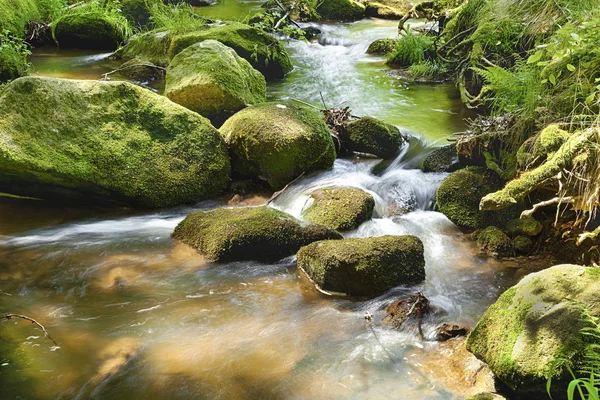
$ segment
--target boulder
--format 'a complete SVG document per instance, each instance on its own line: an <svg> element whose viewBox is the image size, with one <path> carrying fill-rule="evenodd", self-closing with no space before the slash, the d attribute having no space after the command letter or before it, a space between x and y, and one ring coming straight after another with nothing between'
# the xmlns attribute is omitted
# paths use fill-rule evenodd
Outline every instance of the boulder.
<svg viewBox="0 0 600 400"><path fill-rule="evenodd" d="M390 53L395 50L399 39L385 38L387 39L378 39L372 42L369 46L366 52L367 54L380 55L384 55Z"/></svg>
<svg viewBox="0 0 600 400"><path fill-rule="evenodd" d="M467 327L455 324L443 323L435 329L436 341L446 341L453 338L461 336L466 336L470 330Z"/></svg>
<svg viewBox="0 0 600 400"><path fill-rule="evenodd" d="M514 250L513 243L509 237L497 227L493 226L490 226L484 229L473 233L473 237L476 239L477 245L480 249L495 257L501 258L514 255Z"/></svg>
<svg viewBox="0 0 600 400"><path fill-rule="evenodd" d="M137 35L129 39L127 43L115 53L115 58L124 62L133 59L144 60L165 68L177 54L193 44L207 40L216 40L236 51L239 56L247 60L252 66L263 74L267 80L281 78L292 70L293 66L287 52L280 41L268 34L256 28L237 22L229 22L219 25L200 25L197 31L184 34L172 34L166 31L153 31Z"/></svg>
<svg viewBox="0 0 600 400"><path fill-rule="evenodd" d="M268 207L223 208L207 211L198 211L190 213L175 229L173 237L192 247L210 260L220 262L243 260L274 261L293 254L302 247L315 241L341 239L341 235L332 229L319 225L313 225L301 226L300 222L291 216L281 211Z"/></svg>
<svg viewBox="0 0 600 400"><path fill-rule="evenodd" d="M345 124L345 135L343 135L343 141L346 148L351 151L373 154L378 157L386 159L392 158L398 154L402 145L406 140L397 127L371 117L364 117Z"/></svg>
<svg viewBox="0 0 600 400"><path fill-rule="evenodd" d="M425 265L423 244L416 236L385 236L373 238L355 238L336 241L320 241L301 248L297 255L298 265L311 279L322 290L342 293L353 296L374 297L382 294L396 286L401 285L415 284L421 282L425 279Z"/></svg>
<svg viewBox="0 0 600 400"><path fill-rule="evenodd" d="M211 119L231 115L250 104L260 103L266 101L266 83L264 77L245 60L237 55L234 50L214 40L207 40L190 46L175 56L167 68L166 77L165 95L174 102Z"/></svg>
<svg viewBox="0 0 600 400"><path fill-rule="evenodd" d="M518 254L521 254L526 255L530 253L533 248L533 244L532 240L528 237L524 236L518 236L513 239L513 246L515 250Z"/></svg>
<svg viewBox="0 0 600 400"><path fill-rule="evenodd" d="M71 14L67 14L52 23L52 33L55 40L60 47L65 48L93 49L112 50L116 49L127 37L127 20L122 16L123 20L111 16L107 13L103 11L90 10L89 12L82 12Z"/></svg>
<svg viewBox="0 0 600 400"><path fill-rule="evenodd" d="M126 204L147 207L164 207L193 202L220 194L229 184L230 164L226 146L218 132L208 120L146 89L124 82L83 81L35 77L25 77L16 80L6 87L0 97L0 191L27 196L58 199L62 202L79 199L90 202Z"/></svg>
<svg viewBox="0 0 600 400"><path fill-rule="evenodd" d="M435 149L424 159L423 166L423 172L453 172L459 169L458 155L456 150L456 146L452 144L444 146Z"/></svg>
<svg viewBox="0 0 600 400"><path fill-rule="evenodd" d="M517 207L512 207L499 211L479 211L479 204L482 197L489 193L495 192L503 187L503 181L494 172L481 167L469 167L452 173L443 180L436 193L436 197L438 209L456 225L465 228L481 228L491 225L504 226L506 222L518 216L519 213Z"/></svg>
<svg viewBox="0 0 600 400"><path fill-rule="evenodd" d="M411 9L414 5L408 0L381 0L379 1L366 1L365 5L366 9L365 12L367 16L372 17L385 19L398 20L402 19Z"/></svg>
<svg viewBox="0 0 600 400"><path fill-rule="evenodd" d="M537 236L542 231L543 227L541 223L531 216L528 216L524 218L518 218L511 220L506 224L507 232L509 235L513 237L521 235L531 237Z"/></svg>
<svg viewBox="0 0 600 400"><path fill-rule="evenodd" d="M356 229L364 222L372 218L375 202L373 196L357 188L341 187L319 189L311 193L312 203L303 213L304 217L309 221L327 226L333 229L341 231L346 231Z"/></svg>
<svg viewBox="0 0 600 400"><path fill-rule="evenodd" d="M267 182L275 190L279 190L302 173L331 167L335 159L335 150L331 135L319 112L293 102L269 102L246 108L235 114L224 123L220 130L229 147L234 170L239 176L254 177Z"/></svg>
<svg viewBox="0 0 600 400"><path fill-rule="evenodd" d="M420 319L430 314L433 310L429 300L421 292L417 292L416 294L410 295L406 298L399 299L389 304L385 309L386 314L382 319L381 324L385 326L390 326L398 329L407 321L409 317L414 317L414 319Z"/></svg>
<svg viewBox="0 0 600 400"><path fill-rule="evenodd" d="M504 292L500 297L484 314L468 337L466 344L468 350L481 360L487 363L495 375L522 398L533 399L548 399L546 390L547 374L551 365L560 357L568 359L577 367L586 353L586 337L581 334L581 329L587 325L582 321L582 307L586 308L594 317L600 317L600 304L597 299L600 288L600 269L573 265L559 265L524 277L518 284ZM567 384L571 379L569 372L564 368L555 369L552 383L553 395L557 398L564 398Z"/></svg>
<svg viewBox="0 0 600 400"><path fill-rule="evenodd" d="M332 21L354 21L363 18L365 14L365 6L353 0L324 0L319 2L319 4L316 10L320 17L325 20Z"/></svg>

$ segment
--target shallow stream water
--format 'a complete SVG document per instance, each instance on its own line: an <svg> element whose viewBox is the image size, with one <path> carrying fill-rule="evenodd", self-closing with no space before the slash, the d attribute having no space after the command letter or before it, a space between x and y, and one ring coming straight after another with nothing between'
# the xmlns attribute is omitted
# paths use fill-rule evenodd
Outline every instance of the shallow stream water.
<svg viewBox="0 0 600 400"><path fill-rule="evenodd" d="M278 197L273 206L300 218L312 190L323 187L354 186L370 192L376 200L376 216L346 237L413 234L424 242L427 280L419 286L396 288L375 300L361 301L323 296L298 274L293 256L273 264L242 262L219 265L210 262L169 236L177 224L189 211L227 206L227 198L203 202L193 206L153 212L64 208L39 202L0 197L0 289L11 296L1 296L1 311L31 315L44 325L59 345L57 349L34 325L15 319L0 321L0 398L57 399L156 399L169 398L246 399L460 399L475 391L451 357L453 347L433 341L435 327L442 322L455 322L473 326L488 305L517 278L514 272L477 253L476 249L448 219L433 210L435 191L445 174L424 174L417 168L427 150L464 128L465 113L454 86L405 83L385 74L384 59L363 53L372 39L395 36L396 21L365 20L350 24L319 25L324 33L319 43L286 42L296 69L283 80L269 84L269 97L275 100L289 97L319 105L321 92L328 106L342 103L351 107L354 114L375 116L400 127L413 136L396 160L384 167L375 160L337 159L333 169L303 178ZM32 59L36 72L42 75L94 80L116 67L105 54L39 50ZM420 341L414 324L395 330L378 326L387 302L420 290L443 312L424 319L425 341ZM238 16L253 11L260 3L230 2ZM229 0L205 10L217 19L231 10ZM365 323L365 311L374 314L374 325ZM257 196L246 201L253 205L265 201Z"/></svg>

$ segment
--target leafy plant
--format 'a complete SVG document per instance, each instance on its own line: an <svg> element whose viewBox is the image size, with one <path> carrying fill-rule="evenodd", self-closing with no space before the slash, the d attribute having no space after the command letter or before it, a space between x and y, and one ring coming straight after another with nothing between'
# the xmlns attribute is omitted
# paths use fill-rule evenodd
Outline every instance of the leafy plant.
<svg viewBox="0 0 600 400"><path fill-rule="evenodd" d="M123 16L118 7L118 2L110 2L102 3L96 0L68 9L57 19L52 23L53 31L53 37L54 35L54 28L60 19L67 16L89 14L94 14L107 20L118 30L122 37L127 38L133 34L133 28L127 19Z"/></svg>
<svg viewBox="0 0 600 400"><path fill-rule="evenodd" d="M28 44L22 39L12 35L9 31L5 30L0 35L0 82L6 82L28 74L31 66L28 61L28 57L31 53Z"/></svg>
<svg viewBox="0 0 600 400"><path fill-rule="evenodd" d="M435 51L433 43L433 38L425 35L412 33L409 29L405 35L400 38L395 50L388 55L387 64L396 66L407 67L414 64L422 63L433 58Z"/></svg>
<svg viewBox="0 0 600 400"><path fill-rule="evenodd" d="M154 29L159 30L166 30L173 34L183 34L195 31L206 24L206 20L195 12L191 5L182 2L174 5L165 5L161 3L152 5L151 10L151 15L150 20L152 21Z"/></svg>

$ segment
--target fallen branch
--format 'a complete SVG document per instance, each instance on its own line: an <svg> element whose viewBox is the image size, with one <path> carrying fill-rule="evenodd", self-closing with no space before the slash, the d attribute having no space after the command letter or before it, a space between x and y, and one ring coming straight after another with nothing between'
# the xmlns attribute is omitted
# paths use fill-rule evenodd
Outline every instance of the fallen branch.
<svg viewBox="0 0 600 400"><path fill-rule="evenodd" d="M56 347L60 347L59 346L55 340L50 336L44 326L38 322L34 319L24 315L14 314L7 314L1 317L2 318L9 320L13 318L18 318L22 319L27 320L38 326L42 331L44 334L44 336L52 341Z"/></svg>
<svg viewBox="0 0 600 400"><path fill-rule="evenodd" d="M534 205L531 209L523 211L520 216L521 219L532 216L533 213L539 208L547 206L557 204L568 203L572 203L576 200L572 197L556 197L549 200L539 202Z"/></svg>
<svg viewBox="0 0 600 400"><path fill-rule="evenodd" d="M278 197L291 185L301 178L305 173L306 172L302 172L299 176L294 179L287 184L286 184L284 188L274 193L269 200L268 199L267 205L274 201L277 197Z"/></svg>

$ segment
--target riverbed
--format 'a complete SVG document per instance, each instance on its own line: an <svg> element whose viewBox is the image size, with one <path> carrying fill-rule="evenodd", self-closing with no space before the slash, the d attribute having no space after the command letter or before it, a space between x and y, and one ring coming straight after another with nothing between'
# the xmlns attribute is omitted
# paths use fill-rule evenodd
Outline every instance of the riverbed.
<svg viewBox="0 0 600 400"><path fill-rule="evenodd" d="M300 218L311 191L320 187L353 186L371 193L376 201L376 217L345 237L413 234L425 243L426 282L412 287L398 287L376 299L364 301L323 296L299 274L292 256L273 264L238 262L223 265L207 262L199 254L169 237L177 224L192 210L229 206L225 197L185 207L149 212L124 209L68 208L33 200L0 197L0 289L11 296L2 296L2 310L29 315L44 324L59 346L54 346L34 325L15 319L0 322L0 397L38 399L151 399L170 398L247 399L459 399L477 391L451 359L452 346L433 341L435 327L445 321L472 326L504 289L517 281L516 272L481 254L447 218L434 210L435 191L446 173L422 173L419 168L424 154L466 128L464 119L472 116L462 105L454 84L409 83L387 75L384 58L364 54L373 39L395 36L397 22L371 19L345 24L318 24L323 33L317 42L285 41L295 68L286 78L268 84L269 100L294 99L320 106L349 106L355 115L376 117L398 126L412 138L392 163L352 158L338 159L332 169L306 177L293 184L271 205ZM97 79L118 67L106 53L37 49L32 58L35 74L78 79ZM442 311L424 320L425 341L420 340L414 323L397 330L378 326L386 303L420 290ZM213 18L253 13L261 3L225 1L200 11ZM249 205L261 204L267 199L259 195L244 200ZM375 317L371 324L364 319L367 311Z"/></svg>

